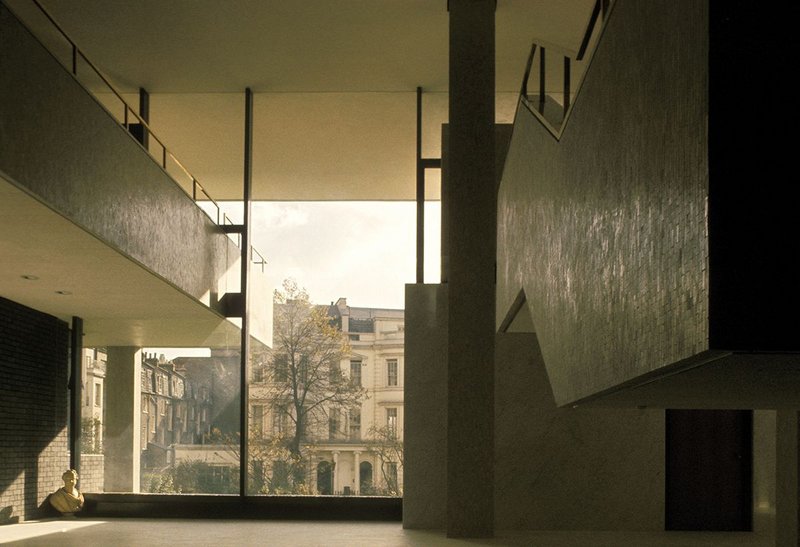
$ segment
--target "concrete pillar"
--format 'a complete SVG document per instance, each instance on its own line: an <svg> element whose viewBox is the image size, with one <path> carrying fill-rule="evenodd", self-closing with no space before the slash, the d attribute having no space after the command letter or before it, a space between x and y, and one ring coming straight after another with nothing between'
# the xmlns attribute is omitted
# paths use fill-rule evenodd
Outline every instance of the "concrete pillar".
<svg viewBox="0 0 800 547"><path fill-rule="evenodd" d="M339 455L339 451L333 451L332 454L333 463L332 478L332 490L334 495L341 491L339 483L339 470L338 465Z"/></svg>
<svg viewBox="0 0 800 547"><path fill-rule="evenodd" d="M776 547L798 547L800 543L800 528L798 495L800 495L798 465L800 461L800 436L798 432L800 424L800 414L795 410L777 410L776 442L776 532L775 543Z"/></svg>
<svg viewBox="0 0 800 547"><path fill-rule="evenodd" d="M360 459L361 451L354 451L354 457L353 474L354 480L353 493L356 495L360 495Z"/></svg>
<svg viewBox="0 0 800 547"><path fill-rule="evenodd" d="M104 488L106 492L140 492L141 424L141 352L139 348L131 347L108 347L107 352L106 393L104 453L105 457Z"/></svg>
<svg viewBox="0 0 800 547"><path fill-rule="evenodd" d="M404 443L403 526L409 529L444 529L446 525L446 476L447 384L447 285L408 284L405 293L405 321L404 388ZM374 468L374 476L377 480L378 469Z"/></svg>
<svg viewBox="0 0 800 547"><path fill-rule="evenodd" d="M447 537L492 537L494 519L493 462L496 222L496 212L494 99L495 75L494 0L449 0L449 136L447 185L449 228L448 308L449 312L448 344Z"/></svg>

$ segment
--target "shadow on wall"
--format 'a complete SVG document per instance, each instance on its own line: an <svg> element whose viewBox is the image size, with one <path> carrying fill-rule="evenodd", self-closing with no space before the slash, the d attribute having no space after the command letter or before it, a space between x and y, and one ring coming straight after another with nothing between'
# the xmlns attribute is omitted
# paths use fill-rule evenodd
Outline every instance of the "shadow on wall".
<svg viewBox="0 0 800 547"><path fill-rule="evenodd" d="M616 529L646 531L661 531L664 525L664 410L574 408L560 408L556 406L536 336L532 333L498 333L496 343L495 508L496 529L574 530Z"/></svg>
<svg viewBox="0 0 800 547"><path fill-rule="evenodd" d="M0 297L0 373L4 379L0 386L0 462L0 507L11 507L18 515L9 514L9 519L17 516L22 520L38 517L44 500L48 494L62 485L61 477L69 462L67 434L68 366L69 327L64 321Z"/></svg>

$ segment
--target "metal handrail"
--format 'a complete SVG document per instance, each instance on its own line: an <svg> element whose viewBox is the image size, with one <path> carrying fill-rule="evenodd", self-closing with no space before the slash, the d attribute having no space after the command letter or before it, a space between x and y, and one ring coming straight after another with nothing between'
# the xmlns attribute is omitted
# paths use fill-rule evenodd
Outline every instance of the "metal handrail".
<svg viewBox="0 0 800 547"><path fill-rule="evenodd" d="M586 31L584 33L583 38L576 57L576 60L582 60L585 54L595 26L602 10L604 18L606 8L602 8L603 0L596 0Z"/></svg>
<svg viewBox="0 0 800 547"><path fill-rule="evenodd" d="M548 49L557 51L563 55L563 99L562 104L563 116L560 123L561 130L573 102L571 84L572 60L583 61L598 22L605 23L611 7L611 0L596 0L581 41L581 45L577 51L561 46L554 45L538 39L533 41L527 61L520 92L520 100L533 112L537 113L547 128L558 138L560 129L553 128L548 120L544 119L544 113L546 101L546 91L545 87L546 75L545 71L546 53ZM539 55L539 86L538 107L534 107L528 97L528 82L537 51ZM575 89L576 96L579 89Z"/></svg>
<svg viewBox="0 0 800 547"><path fill-rule="evenodd" d="M77 62L79 56L91 69L124 106L123 120L122 125L128 130L131 125L128 117L132 114L149 137L157 142L162 151L160 164L165 173L171 178L179 188L187 192L167 170L167 158L171 158L173 162L186 176L192 180L192 189L191 198L196 204L200 193L216 207L216 219L200 208L215 224L222 225L225 219L221 219L221 209L219 203L211 197L205 189L175 155L171 153L163 142L152 130L149 125L127 102L116 89L100 71L86 56L55 20L38 0L31 0L34 4L50 23L71 46L71 75L90 93L94 93L78 80ZM252 254L256 255L261 259L257 262L253 261L254 265L260 265L263 273L266 260L251 244L250 249ZM149 148L144 148L150 156L155 159ZM143 148L143 144L132 136ZM241 246L241 239L237 245ZM228 216L223 214L224 218Z"/></svg>
<svg viewBox="0 0 800 547"><path fill-rule="evenodd" d="M261 254L255 247L251 246L250 248L251 252L250 260L253 265L261 267L261 271L264 272L264 268L267 263L266 259ZM258 257L258 259L255 258Z"/></svg>

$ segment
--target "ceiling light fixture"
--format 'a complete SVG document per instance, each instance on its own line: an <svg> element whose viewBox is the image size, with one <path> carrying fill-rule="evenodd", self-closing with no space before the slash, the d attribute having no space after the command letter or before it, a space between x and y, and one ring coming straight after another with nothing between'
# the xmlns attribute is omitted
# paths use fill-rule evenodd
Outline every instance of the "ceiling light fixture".
<svg viewBox="0 0 800 547"><path fill-rule="evenodd" d="M20 277L26 280L38 280L39 278L40 277L33 275L28 274L24 275L21 275Z"/></svg>
<svg viewBox="0 0 800 547"><path fill-rule="evenodd" d="M70 291L62 290L58 290L54 293L61 295L70 295L73 293Z"/></svg>

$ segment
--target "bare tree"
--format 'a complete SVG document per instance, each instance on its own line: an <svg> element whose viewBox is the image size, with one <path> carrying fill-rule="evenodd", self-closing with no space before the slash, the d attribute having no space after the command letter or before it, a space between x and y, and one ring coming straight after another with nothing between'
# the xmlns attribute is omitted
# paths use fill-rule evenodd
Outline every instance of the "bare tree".
<svg viewBox="0 0 800 547"><path fill-rule="evenodd" d="M402 489L398 479L398 469L402 469L404 462L404 445L395 428L388 425L380 427L372 426L368 432L367 448L369 452L378 456L380 461L381 472L386 488L385 494L395 496L402 496Z"/></svg>
<svg viewBox="0 0 800 547"><path fill-rule="evenodd" d="M302 482L301 476L304 472L304 446L313 441L316 434L325 432L331 410L354 407L366 396L366 390L351 383L341 370L341 362L348 355L350 349L347 340L334 324L325 307L312 305L306 292L292 280L286 280L283 284L283 290L275 290L273 349L267 363L266 370L274 408L282 408L291 424L287 435L286 446L293 462L295 483Z"/></svg>

